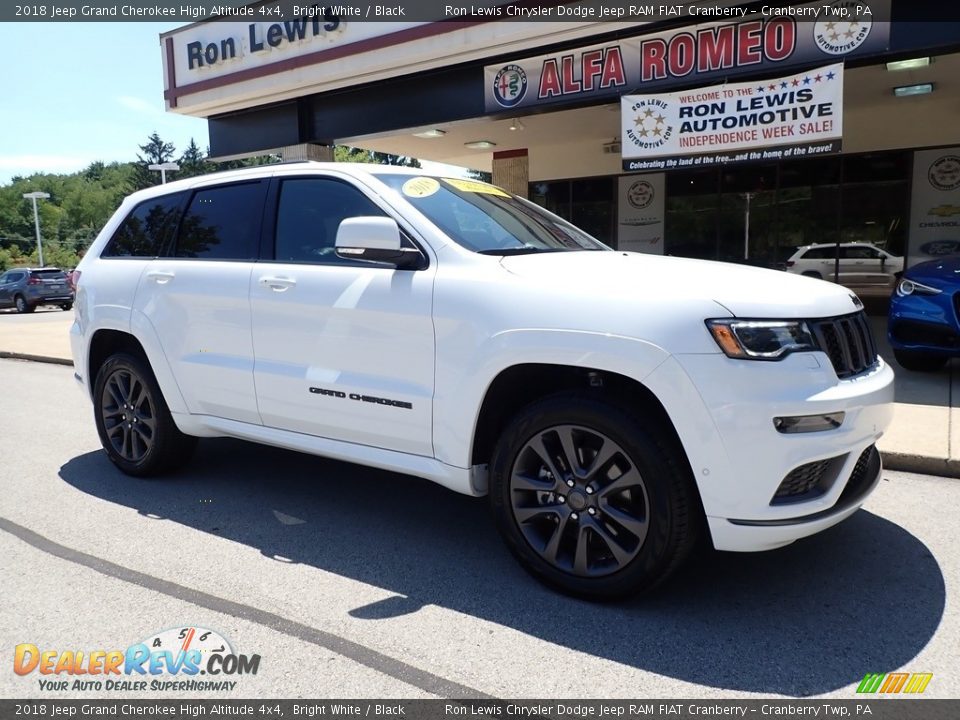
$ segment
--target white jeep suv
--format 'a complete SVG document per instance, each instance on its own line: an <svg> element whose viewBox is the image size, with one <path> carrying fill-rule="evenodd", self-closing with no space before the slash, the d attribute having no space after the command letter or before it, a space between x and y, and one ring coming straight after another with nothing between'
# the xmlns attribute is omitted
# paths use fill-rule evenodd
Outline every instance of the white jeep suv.
<svg viewBox="0 0 960 720"><path fill-rule="evenodd" d="M424 477L463 494L488 495L495 523L510 549L529 572L565 592L597 599L647 590L673 572L704 532L718 550L753 551L775 548L825 529L855 512L878 482L882 466L874 444L891 421L893 372L879 357L858 298L838 286L778 272L695 260L614 251L542 208L485 183L374 165L298 163L235 171L175 182L133 194L123 202L80 264L72 347L78 379L92 399L96 424L106 455L125 473L141 476L171 471L188 459L198 437L235 437Z"/></svg>

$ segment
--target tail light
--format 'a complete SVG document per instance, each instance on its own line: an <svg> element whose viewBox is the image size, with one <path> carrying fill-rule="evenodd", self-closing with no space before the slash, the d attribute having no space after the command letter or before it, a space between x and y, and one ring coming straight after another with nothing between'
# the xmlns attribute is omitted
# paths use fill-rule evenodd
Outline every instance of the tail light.
<svg viewBox="0 0 960 720"><path fill-rule="evenodd" d="M68 276L68 283L72 290L76 291L81 275L81 271L77 270L73 270Z"/></svg>
<svg viewBox="0 0 960 720"><path fill-rule="evenodd" d="M38 285L42 284L42 280L35 276L32 276L28 279L27 284L30 285Z"/></svg>
<svg viewBox="0 0 960 720"><path fill-rule="evenodd" d="M795 265L795 261L789 260L787 260L786 263L786 267L792 267Z"/></svg>

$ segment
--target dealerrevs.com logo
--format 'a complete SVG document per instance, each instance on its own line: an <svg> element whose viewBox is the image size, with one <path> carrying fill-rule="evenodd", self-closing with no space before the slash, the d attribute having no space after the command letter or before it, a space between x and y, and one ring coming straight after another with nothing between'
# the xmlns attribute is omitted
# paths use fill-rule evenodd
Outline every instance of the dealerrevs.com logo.
<svg viewBox="0 0 960 720"><path fill-rule="evenodd" d="M262 656L236 653L228 639L215 631L199 626L166 629L124 649L62 650L41 648L31 643L19 643L14 650L14 672L21 676L36 676L40 691L231 691L239 682L230 678L242 675L256 675Z"/></svg>

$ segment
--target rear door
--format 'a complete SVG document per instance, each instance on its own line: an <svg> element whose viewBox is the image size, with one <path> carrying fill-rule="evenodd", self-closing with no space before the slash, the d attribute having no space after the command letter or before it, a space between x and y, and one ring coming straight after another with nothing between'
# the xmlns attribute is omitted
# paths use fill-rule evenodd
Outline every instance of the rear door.
<svg viewBox="0 0 960 720"><path fill-rule="evenodd" d="M136 299L136 309L145 315L155 330L190 412L259 424L253 378L253 350L251 336L249 294L250 277L257 255L267 179L200 187L190 193L169 252L151 262L141 277Z"/></svg>
<svg viewBox="0 0 960 720"><path fill-rule="evenodd" d="M346 178L316 176L275 179L270 206L278 209L265 255L274 259L259 262L250 280L256 387L263 424L307 434L432 457L432 402L434 375L434 331L432 318L433 264L420 270L399 270L390 265L343 260L333 249L340 222L347 217L389 215L367 191Z"/></svg>

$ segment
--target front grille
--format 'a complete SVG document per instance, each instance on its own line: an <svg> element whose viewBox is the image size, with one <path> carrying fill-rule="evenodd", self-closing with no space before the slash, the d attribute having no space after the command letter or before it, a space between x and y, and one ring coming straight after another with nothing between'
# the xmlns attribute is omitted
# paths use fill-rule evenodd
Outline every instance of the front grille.
<svg viewBox="0 0 960 720"><path fill-rule="evenodd" d="M836 462L836 458L808 463L800 466L789 472L779 486L772 500L771 505L785 504L809 500L823 494L830 483L831 478L830 467Z"/></svg>
<svg viewBox="0 0 960 720"><path fill-rule="evenodd" d="M847 378L865 371L876 363L878 355L866 314L862 311L848 315L834 318L810 321L809 324L819 348L827 354L839 378Z"/></svg>

